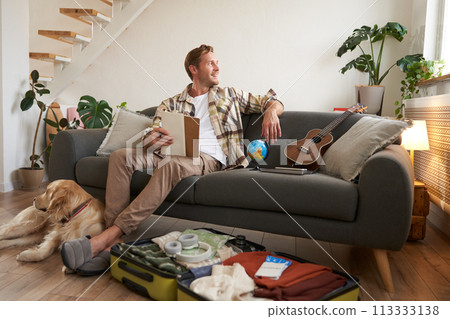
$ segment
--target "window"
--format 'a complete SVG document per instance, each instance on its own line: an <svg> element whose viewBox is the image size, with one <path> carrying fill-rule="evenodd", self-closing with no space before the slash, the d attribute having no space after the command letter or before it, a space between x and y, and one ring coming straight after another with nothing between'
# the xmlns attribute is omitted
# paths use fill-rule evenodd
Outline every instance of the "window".
<svg viewBox="0 0 450 319"><path fill-rule="evenodd" d="M424 56L426 59L439 60L445 60L446 65L443 71L443 74L450 74L450 0L427 0L425 36L424 43Z"/></svg>

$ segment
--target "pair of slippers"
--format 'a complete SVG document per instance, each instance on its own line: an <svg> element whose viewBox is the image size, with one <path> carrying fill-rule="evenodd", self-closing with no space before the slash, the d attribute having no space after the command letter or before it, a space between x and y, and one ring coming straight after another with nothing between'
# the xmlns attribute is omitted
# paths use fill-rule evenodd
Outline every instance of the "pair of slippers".
<svg viewBox="0 0 450 319"><path fill-rule="evenodd" d="M96 257L92 257L92 248L89 240L90 236L85 237L65 242L64 242L61 249L62 260L64 265L71 270L81 275L88 276L99 275L107 271L110 266L110 252L106 251L99 253Z"/></svg>

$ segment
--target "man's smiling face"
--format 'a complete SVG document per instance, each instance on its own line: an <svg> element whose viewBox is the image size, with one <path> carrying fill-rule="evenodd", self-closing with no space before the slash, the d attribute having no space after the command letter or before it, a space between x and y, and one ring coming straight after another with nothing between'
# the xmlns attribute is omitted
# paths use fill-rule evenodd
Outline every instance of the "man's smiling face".
<svg viewBox="0 0 450 319"><path fill-rule="evenodd" d="M197 78L200 84L204 86L211 87L220 83L218 78L219 74L219 70L218 61L216 57L213 52L210 52L202 55L201 60L198 67L195 67L195 73L193 72L193 76Z"/></svg>

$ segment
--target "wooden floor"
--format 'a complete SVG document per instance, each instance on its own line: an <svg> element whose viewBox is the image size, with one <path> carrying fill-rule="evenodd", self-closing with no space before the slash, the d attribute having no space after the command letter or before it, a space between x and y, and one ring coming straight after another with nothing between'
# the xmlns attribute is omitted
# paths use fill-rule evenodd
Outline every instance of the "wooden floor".
<svg viewBox="0 0 450 319"><path fill-rule="evenodd" d="M249 240L262 244L269 250L286 252L339 270L343 269L354 276L359 278L361 286L361 300L392 300L397 301L410 300L450 300L450 239L429 225L425 240L407 243L400 252L388 252L396 293L388 293L384 290L381 279L376 269L374 258L370 249L339 244L319 242L321 247L311 240L227 227L163 217L146 233L143 238L165 234L169 231L200 227L210 227L233 234L245 234ZM129 290L116 280L108 273L101 277L83 277L76 275L67 275L62 272L62 262L58 252L42 262L36 263L23 263L16 261L16 255L23 249L17 248L0 250L0 300L51 300L145 300L147 299ZM14 191L0 194L0 224L7 222L23 209L31 205L32 198L43 189L36 192Z"/></svg>

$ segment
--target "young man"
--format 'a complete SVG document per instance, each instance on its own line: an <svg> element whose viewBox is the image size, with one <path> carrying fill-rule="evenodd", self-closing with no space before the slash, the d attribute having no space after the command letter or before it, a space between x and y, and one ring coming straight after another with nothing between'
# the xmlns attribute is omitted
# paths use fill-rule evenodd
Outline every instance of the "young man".
<svg viewBox="0 0 450 319"><path fill-rule="evenodd" d="M122 236L132 232L157 209L177 183L188 176L203 175L226 168L243 167L248 165L244 151L244 146L241 113L263 113L262 134L267 141L274 141L282 135L278 116L283 113L283 106L277 99L275 94L271 89L266 95L258 96L232 88L218 88L219 65L212 46L202 45L188 53L185 60L185 68L192 81L182 93L166 100L158 107L158 111L179 112L200 119L199 145L200 149L200 165L195 165L192 158L171 155L170 160L162 162L162 158L151 152L138 153L123 149L113 152L110 157L106 190L105 220L107 229L99 235L91 238L82 238L64 243L61 252L65 267L83 273L100 273L109 267L109 250L115 244L121 242ZM155 115L152 133L144 140L144 144L152 150L158 149L163 145L173 144L173 138L169 131L159 126L160 118ZM129 189L133 171L153 166L154 170L149 182L139 195L130 203Z"/></svg>

